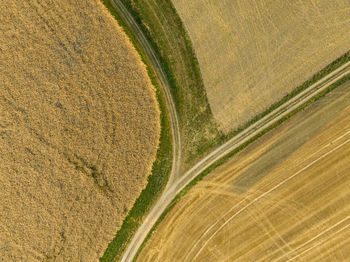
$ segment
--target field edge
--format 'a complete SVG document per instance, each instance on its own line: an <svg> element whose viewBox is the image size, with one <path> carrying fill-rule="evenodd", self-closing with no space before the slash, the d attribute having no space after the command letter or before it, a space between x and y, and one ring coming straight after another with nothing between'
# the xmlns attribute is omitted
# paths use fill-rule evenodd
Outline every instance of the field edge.
<svg viewBox="0 0 350 262"><path fill-rule="evenodd" d="M109 1L110 0L101 0L102 4L107 8L109 12L116 20L126 34L140 56L141 60L145 64L148 75L155 89L160 113L160 125L161 129L158 147L155 160L152 167L152 171L148 178L148 181L146 186L141 192L130 211L123 221L121 227L115 234L115 236L108 246L100 260L101 262L114 261L118 260L137 229L142 222L144 216L147 214L151 207L156 201L165 187L168 181L172 166L173 151L172 138L172 134L170 126L169 113L165 103L165 99L160 89L154 72L149 61L143 51L141 47L117 13Z"/></svg>
<svg viewBox="0 0 350 262"><path fill-rule="evenodd" d="M245 129L256 122L292 98L296 96L301 92L331 72L335 70L344 64L350 61L350 50L344 54L313 75L310 79L306 80L304 83L298 86L284 96L278 101L269 106L266 110L259 114L258 114L243 125L239 127L235 130L228 133L225 137L224 142L238 134Z"/></svg>
<svg viewBox="0 0 350 262"><path fill-rule="evenodd" d="M207 97L198 61L188 33L171 0L155 0L159 4L153 6L157 11L162 12L162 16L153 17L154 14L145 9L145 1L121 0L125 7L134 18L143 33L152 47L168 79L176 108L179 115L181 137L182 141L182 154L183 156L182 171L184 171L207 153L224 141L224 134L219 130L212 113ZM174 63L176 63L176 59L171 56L171 49L164 44L167 40L165 36L158 32L162 31L160 27L171 28L173 33L181 37L183 47L180 52L187 60L183 65L186 69L189 84L184 84L176 75ZM170 17L171 23L168 20L158 28L155 21L159 17ZM215 138L209 138L205 137L205 133L211 134ZM178 49L178 46L174 44L171 48ZM184 98L191 95L193 100ZM196 114L201 111L200 115Z"/></svg>

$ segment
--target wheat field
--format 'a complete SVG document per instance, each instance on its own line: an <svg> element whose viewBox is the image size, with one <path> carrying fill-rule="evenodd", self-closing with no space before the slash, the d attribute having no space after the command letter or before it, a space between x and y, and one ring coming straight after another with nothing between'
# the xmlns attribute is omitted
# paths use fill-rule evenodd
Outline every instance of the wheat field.
<svg viewBox="0 0 350 262"><path fill-rule="evenodd" d="M229 132L244 124L282 98L286 93L290 92L320 70L350 49L350 0L306 0L302 1L288 0L283 1L239 0L191 0L172 0L191 38L199 63L210 106L214 116L222 131Z"/></svg>
<svg viewBox="0 0 350 262"><path fill-rule="evenodd" d="M307 261L349 261L350 255L350 83L347 82L316 102L309 108L300 112L282 125L255 142L215 170L190 190L165 217L151 237L139 257L138 261L182 261Z"/></svg>
<svg viewBox="0 0 350 262"><path fill-rule="evenodd" d="M68 1L38 0L16 1L1 1L0 10L0 183L0 261L96 261L103 253L146 183L156 152L160 133L159 112L156 97L145 67L137 53L124 33L99 0Z"/></svg>

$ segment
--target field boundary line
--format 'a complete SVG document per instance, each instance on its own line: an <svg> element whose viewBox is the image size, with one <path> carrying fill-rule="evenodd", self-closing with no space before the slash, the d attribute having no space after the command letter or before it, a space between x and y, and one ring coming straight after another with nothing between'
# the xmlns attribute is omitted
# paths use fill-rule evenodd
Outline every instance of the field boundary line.
<svg viewBox="0 0 350 262"><path fill-rule="evenodd" d="M350 139L349 139L344 142L333 149L324 154L301 169L291 176L282 181L278 184L258 197L253 200L248 204L239 210L235 213L218 228L205 242L201 247L194 258L195 260L201 252L205 247L207 244L216 234L218 232L228 223L235 217L259 200L264 197L270 193L295 177L313 165L333 152L337 150L350 141Z"/></svg>
<svg viewBox="0 0 350 262"><path fill-rule="evenodd" d="M160 196L160 194L168 184L168 182L174 169L175 164L178 166L177 162L181 157L180 153L181 143L176 110L169 90L164 85L165 82L157 77L157 73L142 45L137 39L126 23L122 19L112 4L112 0L101 0L102 4L106 7L109 12L118 22L137 51L146 67L148 74L155 89L159 107L161 112L161 135L156 159L152 168L152 172L148 178L148 182L145 189L141 192L135 203L123 221L120 228L115 234L114 238L109 244L103 255L99 261L115 261L120 256L139 225L142 223L142 219L148 212ZM171 158L171 163L167 163L169 158Z"/></svg>

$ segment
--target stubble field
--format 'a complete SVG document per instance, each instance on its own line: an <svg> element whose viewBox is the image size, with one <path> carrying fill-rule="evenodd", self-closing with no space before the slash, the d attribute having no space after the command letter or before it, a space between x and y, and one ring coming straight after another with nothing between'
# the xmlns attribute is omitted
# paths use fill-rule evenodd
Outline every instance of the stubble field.
<svg viewBox="0 0 350 262"><path fill-rule="evenodd" d="M290 92L324 67L349 50L350 26L349 20L350 14L349 1L345 0L326 1L328 0L286 1L247 1L243 0L231 1L218 1L212 0L202 1L172 0L190 35L199 63L211 109L221 130L227 133L244 124L258 114L263 112L272 104L278 101L286 94Z"/></svg>
<svg viewBox="0 0 350 262"><path fill-rule="evenodd" d="M99 0L87 1L41 1L2 1L0 8L0 57L0 186L0 261L95 261L101 256L146 183L157 149L160 130L159 121L159 111L154 91L144 65L124 33Z"/></svg>
<svg viewBox="0 0 350 262"><path fill-rule="evenodd" d="M349 190L350 180L350 83L347 82L330 93L271 132L255 142L210 174L187 193L164 218L141 253L138 261L346 261L350 259L350 194Z"/></svg>

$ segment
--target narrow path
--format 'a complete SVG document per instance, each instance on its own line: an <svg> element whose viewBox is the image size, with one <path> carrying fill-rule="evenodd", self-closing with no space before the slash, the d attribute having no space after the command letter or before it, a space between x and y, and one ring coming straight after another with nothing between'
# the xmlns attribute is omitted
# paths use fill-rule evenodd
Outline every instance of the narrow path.
<svg viewBox="0 0 350 262"><path fill-rule="evenodd" d="M143 51L149 60L154 71L160 87L163 94L165 98L167 107L169 111L172 132L173 134L173 156L172 169L167 186L171 184L176 177L178 177L179 172L181 163L181 141L180 130L177 112L175 106L171 93L170 89L171 89L169 82L165 73L151 45L145 36L137 23L133 17L125 7L121 0L109 0L115 9L129 29L141 46Z"/></svg>

